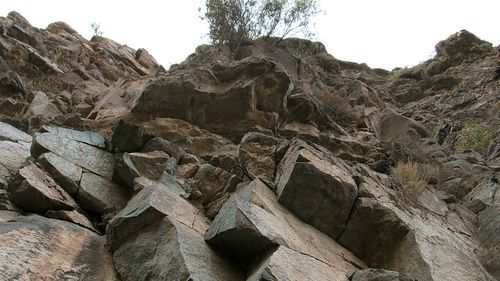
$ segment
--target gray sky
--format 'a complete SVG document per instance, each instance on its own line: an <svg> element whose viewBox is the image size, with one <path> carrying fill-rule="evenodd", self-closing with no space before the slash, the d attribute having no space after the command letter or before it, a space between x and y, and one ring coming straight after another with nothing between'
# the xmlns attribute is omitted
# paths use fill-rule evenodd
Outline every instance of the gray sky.
<svg viewBox="0 0 500 281"><path fill-rule="evenodd" d="M316 20L316 40L323 42L330 54L339 59L362 63L366 63L371 67L391 69L397 66L412 66L432 57L435 43L462 29L467 29L482 39L491 42L496 46L500 44L500 0L476 0L472 1L454 0L320 0L323 12ZM50 23L56 21L65 21L85 37L90 38L92 34L91 22L100 23L104 36L134 48L146 48L164 67L183 61L198 45L208 41L206 35L207 25L199 19L197 8L204 5L204 0L144 0L140 1L124 0L87 0L83 1L57 0L0 0L0 16L5 16L12 10L18 11L30 21L34 26L44 28Z"/></svg>

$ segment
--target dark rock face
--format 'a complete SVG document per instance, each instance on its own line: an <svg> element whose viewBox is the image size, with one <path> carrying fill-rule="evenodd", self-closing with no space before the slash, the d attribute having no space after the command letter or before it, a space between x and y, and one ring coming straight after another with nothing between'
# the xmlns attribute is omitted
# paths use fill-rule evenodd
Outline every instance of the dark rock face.
<svg viewBox="0 0 500 281"><path fill-rule="evenodd" d="M356 183L341 161L337 163L328 160L328 156L306 149L298 150L294 147L292 147L282 161L282 165L277 185L277 191L278 201L292 211L298 218L324 232L335 239L343 232L358 192Z"/></svg>
<svg viewBox="0 0 500 281"><path fill-rule="evenodd" d="M404 223L393 211L379 203L376 199L368 198L357 198L354 208L344 231L338 240L340 244L349 249L357 256L364 260L371 266L382 266L385 257L389 256L392 248L401 241L402 241L410 230L409 226Z"/></svg>
<svg viewBox="0 0 500 281"><path fill-rule="evenodd" d="M486 209L479 213L479 238L481 242L484 249L481 256L483 263L490 273L496 278L500 278L500 259L498 255L500 248L500 238L498 234L500 230L500 204L493 204L486 208Z"/></svg>
<svg viewBox="0 0 500 281"><path fill-rule="evenodd" d="M499 168L499 105L500 49L463 30L436 44L437 56L415 67L387 71L333 58L321 43L298 39L283 39L272 45L270 37L247 42L234 54L225 46L201 46L183 62L165 71L145 49L136 50L98 35L88 41L62 21L51 24L44 30L35 27L15 11L0 19L0 280L241 280L430 281L492 281L499 278L498 244ZM474 136L482 146L479 152L458 145L476 122L482 129ZM398 179L399 164L415 165L414 178Z"/></svg>

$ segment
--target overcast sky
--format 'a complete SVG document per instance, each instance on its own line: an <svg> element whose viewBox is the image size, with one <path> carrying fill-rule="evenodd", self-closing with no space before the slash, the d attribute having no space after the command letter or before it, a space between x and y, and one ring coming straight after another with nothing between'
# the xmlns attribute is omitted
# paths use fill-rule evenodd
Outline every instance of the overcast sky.
<svg viewBox="0 0 500 281"><path fill-rule="evenodd" d="M437 42L462 29L467 29L482 39L491 42L496 46L500 44L500 0L476 0L472 1L458 0L320 0L323 13L317 18L316 31L316 40L323 42L330 54L339 59L361 63L365 62L371 67L391 69L397 66L412 66L431 57ZM50 23L56 21L65 21L85 37L90 38L92 34L91 22L100 23L104 36L134 48L146 48L164 67L183 61L200 44L207 42L207 25L199 19L197 8L204 5L204 0L144 0L140 1L122 0L82 0L78 1L62 0L0 0L0 16L5 16L12 10L18 11L37 27L44 28Z"/></svg>

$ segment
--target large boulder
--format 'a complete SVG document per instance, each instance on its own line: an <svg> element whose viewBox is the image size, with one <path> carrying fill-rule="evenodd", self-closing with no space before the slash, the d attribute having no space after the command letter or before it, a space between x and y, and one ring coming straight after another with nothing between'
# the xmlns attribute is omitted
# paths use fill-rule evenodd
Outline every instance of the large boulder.
<svg viewBox="0 0 500 281"><path fill-rule="evenodd" d="M237 146L230 140L220 136L216 135L187 122L181 120L165 118L155 118L157 119L142 123L146 133L152 135L163 138L173 144L177 145L188 153L201 157L217 155L237 155Z"/></svg>
<svg viewBox="0 0 500 281"><path fill-rule="evenodd" d="M333 158L314 149L303 149L299 146L291 146L280 165L276 191L279 202L289 209L300 219L335 239L343 232L358 193L357 185L347 167L342 160Z"/></svg>
<svg viewBox="0 0 500 281"><path fill-rule="evenodd" d="M312 257L292 250L282 246L281 246L263 259L263 261L255 267L246 280L249 281L270 281L279 280L302 281L348 281L349 279L345 276L339 275L335 268Z"/></svg>
<svg viewBox="0 0 500 281"><path fill-rule="evenodd" d="M32 156L37 158L42 154L46 152L52 152L70 162L101 176L111 179L113 174L114 157L111 153L97 148L91 145L78 141L74 140L63 135L47 132L43 133L38 133L34 135L31 151Z"/></svg>
<svg viewBox="0 0 500 281"><path fill-rule="evenodd" d="M79 189L75 199L83 208L89 211L101 214L116 212L124 208L128 200L128 191L102 176L91 173L85 172L82 175Z"/></svg>
<svg viewBox="0 0 500 281"><path fill-rule="evenodd" d="M15 183L10 188L10 198L12 202L26 211L38 213L43 213L49 210L72 210L77 208L77 205L71 196L63 189L49 176L34 164L32 164L19 170Z"/></svg>
<svg viewBox="0 0 500 281"><path fill-rule="evenodd" d="M259 128L272 129L276 124L278 113L284 110L286 96L293 87L291 80L287 73L272 61L263 58L251 57L228 65L222 64L215 64L211 69L197 68L174 72L169 75L155 79L149 84L141 95L133 109L135 113L151 114L157 117L166 117L180 119L187 121L234 140L238 140L252 128Z"/></svg>
<svg viewBox="0 0 500 281"><path fill-rule="evenodd" d="M115 267L123 280L197 280L230 281L245 280L237 265L225 260L204 242L203 234L208 227L208 219L201 215L199 211L165 185L158 184L145 188L134 197L125 208L110 221L107 228L107 240L112 250Z"/></svg>
<svg viewBox="0 0 500 281"><path fill-rule="evenodd" d="M93 281L106 280L119 280L114 268L110 254L105 247L105 238L89 230L68 222L46 218L36 215L25 217L17 217L10 221L0 221L0 259L1 263L0 274L4 280L89 280Z"/></svg>
<svg viewBox="0 0 500 281"><path fill-rule="evenodd" d="M63 189L71 195L74 196L77 194L79 188L79 184L82 176L83 170L82 168L66 160L51 152L49 152L41 155L37 160L41 165Z"/></svg>
<svg viewBox="0 0 500 281"><path fill-rule="evenodd" d="M257 179L248 184L241 186L224 205L216 217L205 235L207 242L224 253L245 264L260 263L269 251L278 246L284 246L302 255L310 256L332 268L334 274L338 280L344 280L356 271L367 266L364 263L325 234L300 220L278 202L274 193L261 181Z"/></svg>
<svg viewBox="0 0 500 281"><path fill-rule="evenodd" d="M10 177L16 173L24 164L26 160L30 155L30 148L32 137L25 133L8 124L0 122L0 189L4 189L6 188Z"/></svg>

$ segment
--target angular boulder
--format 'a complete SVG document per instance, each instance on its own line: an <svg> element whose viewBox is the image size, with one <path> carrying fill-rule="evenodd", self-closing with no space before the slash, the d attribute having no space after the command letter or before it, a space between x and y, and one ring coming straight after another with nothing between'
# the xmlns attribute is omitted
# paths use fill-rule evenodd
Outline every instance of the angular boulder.
<svg viewBox="0 0 500 281"><path fill-rule="evenodd" d="M358 193L357 186L346 165L339 159L334 159L319 151L312 149L302 149L294 145L289 150L282 161L277 182L277 191L278 201L293 212L300 219L335 239L343 232Z"/></svg>
<svg viewBox="0 0 500 281"><path fill-rule="evenodd" d="M383 262L385 257L389 256L393 247L403 240L410 230L410 227L397 216L391 209L384 206L375 199L369 198L358 198L355 204L351 215L344 231L338 240L340 244L349 249L358 257L365 261L369 265L373 267L383 266Z"/></svg>
<svg viewBox="0 0 500 281"><path fill-rule="evenodd" d="M49 152L41 155L37 160L41 165L63 189L71 195L74 196L77 194L79 187L79 183L83 172L82 168L66 160L51 152Z"/></svg>
<svg viewBox="0 0 500 281"><path fill-rule="evenodd" d="M114 158L112 154L108 152L87 144L67 138L61 135L48 132L44 133L38 133L34 135L31 151L32 156L36 158L46 152L52 152L70 162L94 173L110 179L112 178L114 162Z"/></svg>
<svg viewBox="0 0 500 281"><path fill-rule="evenodd" d="M128 200L128 191L107 179L96 174L84 172L82 176L79 189L75 199L85 210L98 213L100 214L116 212L124 208Z"/></svg>
<svg viewBox="0 0 500 281"><path fill-rule="evenodd" d="M105 138L99 133L91 131L82 131L71 129L66 128L49 126L43 126L43 130L52 134L57 135L63 137L67 139L73 140L90 145L101 148L106 148Z"/></svg>
<svg viewBox="0 0 500 281"><path fill-rule="evenodd" d="M209 221L194 207L177 194L168 185L158 184L145 188L130 200L129 204L109 222L106 233L108 244L112 251L115 267L123 280L169 280L232 281L245 280L237 265L223 258L204 242L203 234L209 226Z"/></svg>
<svg viewBox="0 0 500 281"><path fill-rule="evenodd" d="M271 281L278 280L301 281L347 281L349 280L345 275L341 274L333 267L312 257L292 250L282 246L263 259L263 261L255 267L246 280L249 281Z"/></svg>
<svg viewBox="0 0 500 281"><path fill-rule="evenodd" d="M130 153L125 152L116 162L117 164L115 167L114 178L123 183L132 190L133 187L133 182L135 177L145 177L155 181L158 181L164 173L173 170L177 161L175 158L171 158L168 154L162 151L151 151L153 152L143 153L138 152Z"/></svg>
<svg viewBox="0 0 500 281"><path fill-rule="evenodd" d="M133 236L114 252L113 257L115 267L123 281L168 280L218 281L234 281L245 280L237 265L225 260L204 242L202 234L178 221L165 218L144 228L140 232Z"/></svg>
<svg viewBox="0 0 500 281"><path fill-rule="evenodd" d="M128 123L123 120L120 120L114 129L111 141L114 146L118 151L125 152L133 152L140 151L145 144L144 135L144 129L140 126Z"/></svg>
<svg viewBox="0 0 500 281"><path fill-rule="evenodd" d="M15 204L23 209L23 210L38 213L43 213L49 210L72 210L77 208L77 204L69 194L57 184L57 183L34 164L32 164L19 170L16 181L20 185L14 184L15 186L10 187L10 200Z"/></svg>
<svg viewBox="0 0 500 281"><path fill-rule="evenodd" d="M260 258L279 245L284 246L301 254L312 257L334 268L337 276L343 280L358 270L367 267L364 263L325 234L295 217L290 211L277 202L275 194L260 180L255 180L250 183L239 188L223 206L209 228L205 235L207 242L227 255L246 264L259 263Z"/></svg>
<svg viewBox="0 0 500 281"><path fill-rule="evenodd" d="M192 69L171 73L170 75L157 78L149 84L141 95L132 111L139 114L154 114L155 116L173 118L184 120L234 140L238 140L251 129L259 127L270 129L276 124L279 111L284 109L286 97L293 87L290 76L281 67L270 60L258 57L251 57L229 64L217 64L210 70Z"/></svg>
<svg viewBox="0 0 500 281"><path fill-rule="evenodd" d="M111 257L104 245L106 239L89 230L68 222L46 218L36 215L23 217L18 217L11 221L0 222L0 259L2 266L0 266L0 276L5 280L90 280L94 281L103 280L115 281L119 279L114 269Z"/></svg>
<svg viewBox="0 0 500 281"><path fill-rule="evenodd" d="M126 240L134 234L141 231L141 229L167 216L178 221L188 221L192 223L192 227L202 232L209 221L205 218L198 215L198 209L197 209L179 196L173 191L171 186L158 183L146 187L132 198L124 209L119 212L107 225L106 235L109 247L113 251L120 247Z"/></svg>

